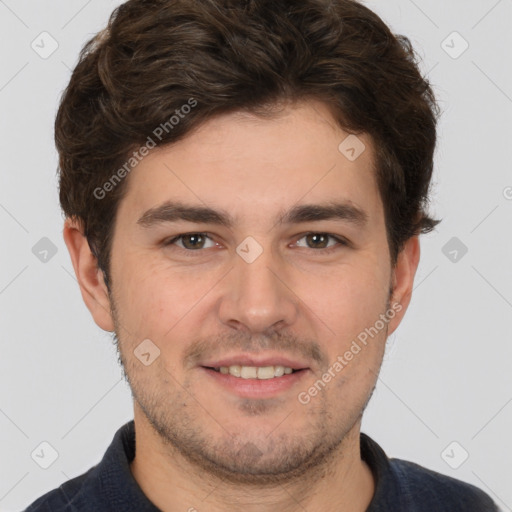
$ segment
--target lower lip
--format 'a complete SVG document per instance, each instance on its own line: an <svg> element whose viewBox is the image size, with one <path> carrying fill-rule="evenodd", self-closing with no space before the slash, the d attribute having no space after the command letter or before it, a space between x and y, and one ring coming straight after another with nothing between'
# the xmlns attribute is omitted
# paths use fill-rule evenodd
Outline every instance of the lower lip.
<svg viewBox="0 0 512 512"><path fill-rule="evenodd" d="M239 377L235 377L229 374L223 374L209 368L201 367L201 369L217 383L229 391L245 398L271 398L289 390L303 379L308 372L308 369L299 370L290 374L286 374L280 377L276 377L269 379L246 379Z"/></svg>

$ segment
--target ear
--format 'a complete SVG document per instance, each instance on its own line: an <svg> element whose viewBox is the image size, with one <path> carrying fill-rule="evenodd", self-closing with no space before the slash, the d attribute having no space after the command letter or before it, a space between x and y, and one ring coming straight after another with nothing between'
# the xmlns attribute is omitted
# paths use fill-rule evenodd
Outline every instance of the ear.
<svg viewBox="0 0 512 512"><path fill-rule="evenodd" d="M112 316L108 291L103 277L103 273L97 264L97 260L91 251L87 240L83 233L82 227L78 220L67 218L64 225L63 236L71 258L74 269L80 288L82 297L87 307L91 313L96 324L105 331L114 331L114 324Z"/></svg>
<svg viewBox="0 0 512 512"><path fill-rule="evenodd" d="M419 263L420 251L419 236L414 236L406 241L403 248L398 255L396 264L392 272L392 295L390 299L390 303L396 314L389 322L388 327L388 336L394 332L400 323L407 309L411 299L415 274Z"/></svg>

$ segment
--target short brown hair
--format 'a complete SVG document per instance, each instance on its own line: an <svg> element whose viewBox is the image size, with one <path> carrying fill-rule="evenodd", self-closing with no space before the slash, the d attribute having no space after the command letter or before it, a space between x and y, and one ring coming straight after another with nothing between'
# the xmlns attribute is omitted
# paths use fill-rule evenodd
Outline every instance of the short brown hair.
<svg viewBox="0 0 512 512"><path fill-rule="evenodd" d="M86 43L61 101L55 124L55 140L59 154L60 200L64 215L80 220L90 246L108 282L111 242L116 211L126 189L126 179L112 184L114 174L159 126L167 127L155 143L160 146L181 140L201 123L216 115L241 110L264 116L271 115L277 105L291 101L314 99L327 103L340 127L351 133L369 133L375 146L377 181L384 206L388 240L393 264L406 240L412 236L432 230L439 221L431 219L426 211L433 164L439 108L428 80L419 73L417 56L407 37L394 34L375 13L355 0L129 0L114 10L106 28ZM176 123L170 123L172 115L192 100L197 103ZM97 189L111 183L103 197L98 198Z"/></svg>

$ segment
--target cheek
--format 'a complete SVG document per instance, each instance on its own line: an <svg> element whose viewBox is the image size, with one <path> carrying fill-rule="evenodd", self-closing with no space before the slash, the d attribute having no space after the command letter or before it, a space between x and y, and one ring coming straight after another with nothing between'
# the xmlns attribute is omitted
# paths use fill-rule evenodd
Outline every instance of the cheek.
<svg viewBox="0 0 512 512"><path fill-rule="evenodd" d="M219 279L216 273L201 271L193 267L176 270L161 262L148 263L143 266L138 262L133 261L129 272L125 269L122 285L118 287L117 295L120 299L123 306L123 313L129 324L129 330L139 337L152 337L156 340L163 340L179 329L181 321L188 315L192 315L199 302Z"/></svg>
<svg viewBox="0 0 512 512"><path fill-rule="evenodd" d="M389 276L375 265L371 263L363 266L346 265L333 269L322 279L318 275L304 279L301 284L297 283L297 288L302 290L301 295L304 299L304 303L329 327L331 335L341 346L355 337L366 328L373 326L385 309L388 296L389 284Z"/></svg>

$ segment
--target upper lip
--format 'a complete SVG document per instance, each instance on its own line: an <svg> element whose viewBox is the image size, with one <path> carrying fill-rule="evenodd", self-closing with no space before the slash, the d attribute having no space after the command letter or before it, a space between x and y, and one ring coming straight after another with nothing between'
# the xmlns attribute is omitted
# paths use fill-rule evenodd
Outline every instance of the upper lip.
<svg viewBox="0 0 512 512"><path fill-rule="evenodd" d="M308 365L302 361L294 358L281 355L259 355L239 354L224 357L203 362L201 366L213 368L226 367L235 365L256 367L275 366L279 366L288 367L294 370L298 370L308 368Z"/></svg>

